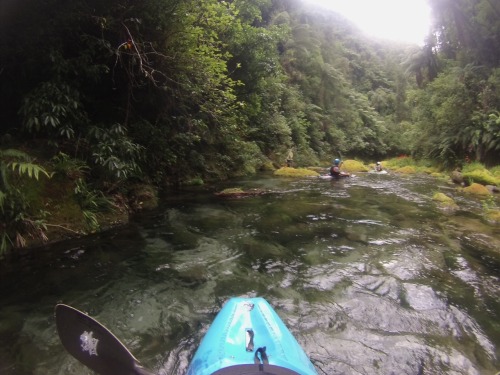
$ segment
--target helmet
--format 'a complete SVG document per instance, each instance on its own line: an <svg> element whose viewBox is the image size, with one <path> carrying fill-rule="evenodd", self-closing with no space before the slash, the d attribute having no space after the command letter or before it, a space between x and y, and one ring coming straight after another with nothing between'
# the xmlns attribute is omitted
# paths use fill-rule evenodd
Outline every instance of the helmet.
<svg viewBox="0 0 500 375"><path fill-rule="evenodd" d="M377 166L378 165L382 164L380 162L376 162Z"/></svg>
<svg viewBox="0 0 500 375"><path fill-rule="evenodd" d="M340 161L339 159L334 159L334 164L337 165L341 162Z"/></svg>

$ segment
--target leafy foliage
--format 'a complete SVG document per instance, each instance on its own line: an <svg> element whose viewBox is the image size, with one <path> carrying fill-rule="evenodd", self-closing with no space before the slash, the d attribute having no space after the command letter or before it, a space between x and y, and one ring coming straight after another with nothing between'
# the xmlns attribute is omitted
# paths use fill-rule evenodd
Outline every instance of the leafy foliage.
<svg viewBox="0 0 500 375"><path fill-rule="evenodd" d="M431 83L415 98L419 107L414 111L415 119L420 132L416 146L420 151L422 156L436 158L442 162L451 165L458 164L467 157L480 161L493 160L498 150L498 133L500 126L498 122L498 113L483 101L484 93L491 91L483 69L469 65L463 68L458 67L450 68Z"/></svg>
<svg viewBox="0 0 500 375"><path fill-rule="evenodd" d="M451 1L433 0L429 2L433 10L435 21L433 32L422 52L427 52L427 57L420 53L420 61L413 59L418 82L423 91L419 93L414 114L415 125L420 134L419 140L415 145L415 150L422 155L433 157L450 166L460 164L468 157L492 165L498 163L498 107L500 103L500 93L498 89L498 64L500 53L499 39L493 36L500 28L498 7L490 0L465 0ZM432 73L425 78L422 74L422 67L432 61Z"/></svg>
<svg viewBox="0 0 500 375"><path fill-rule="evenodd" d="M74 191L75 197L82 210L85 221L91 231L95 231L99 229L99 222L97 216L98 212L105 212L110 210L113 206L111 201L103 195L101 191L91 189L83 179L78 179Z"/></svg>
<svg viewBox="0 0 500 375"><path fill-rule="evenodd" d="M119 124L114 124L107 129L95 126L90 128L88 134L88 140L94 164L99 167L110 181L117 180L124 180L129 177L140 172L140 169L138 164L143 148L139 145L133 142L126 135L126 131L125 127Z"/></svg>
<svg viewBox="0 0 500 375"><path fill-rule="evenodd" d="M79 125L83 125L87 121L86 115L82 110L82 105L80 101L78 92L70 87L66 84L57 84L50 82L44 82L25 97L23 105L19 111L24 119L24 128L30 133L43 133L47 136L54 136L69 139L73 139Z"/></svg>
<svg viewBox="0 0 500 375"><path fill-rule="evenodd" d="M26 243L25 236L36 237L46 240L44 221L36 216L40 216L40 212L35 213L31 211L30 203L23 193L19 183L23 177L38 180L41 174L49 178L52 177L44 168L37 164L33 163L29 155L19 150L13 149L8 149L4 150L0 149L0 226L3 230L0 234L0 255L4 254L10 247L24 247ZM13 179L17 183L11 183Z"/></svg>
<svg viewBox="0 0 500 375"><path fill-rule="evenodd" d="M4 192L4 194L14 189L9 182L9 169L13 172L17 171L17 175L22 176L27 176L30 178L34 178L38 180L40 173L50 178L51 176L44 168L39 165L32 162L29 155L22 151L13 149L0 150L0 190Z"/></svg>
<svg viewBox="0 0 500 375"><path fill-rule="evenodd" d="M59 175L67 177L71 179L75 179L80 177L86 172L90 169L86 163L78 159L71 158L70 156L62 152L60 152L52 158L51 162L53 170L55 175Z"/></svg>

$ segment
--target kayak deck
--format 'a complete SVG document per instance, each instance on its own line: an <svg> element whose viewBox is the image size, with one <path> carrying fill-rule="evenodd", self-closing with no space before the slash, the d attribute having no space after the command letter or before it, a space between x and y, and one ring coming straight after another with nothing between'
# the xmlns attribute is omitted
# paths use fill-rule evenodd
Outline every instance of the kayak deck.
<svg viewBox="0 0 500 375"><path fill-rule="evenodd" d="M262 298L238 298L230 298L216 317L201 343L191 362L187 375L201 375L241 373L250 374L254 372L230 372L229 367L236 366L242 370L260 366L268 374L288 374L317 375L316 370L300 345L267 301Z"/></svg>

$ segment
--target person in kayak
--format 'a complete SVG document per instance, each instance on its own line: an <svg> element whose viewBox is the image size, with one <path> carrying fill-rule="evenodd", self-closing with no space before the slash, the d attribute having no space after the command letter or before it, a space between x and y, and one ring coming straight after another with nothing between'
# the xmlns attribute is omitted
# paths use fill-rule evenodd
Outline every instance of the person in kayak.
<svg viewBox="0 0 500 375"><path fill-rule="evenodd" d="M343 163L340 159L334 159L332 167L330 169L330 176L337 178L344 177L348 177L351 176L347 173L341 171L341 169L340 169Z"/></svg>
<svg viewBox="0 0 500 375"><path fill-rule="evenodd" d="M383 168L380 162L376 162L375 170L378 172L380 172L384 169Z"/></svg>

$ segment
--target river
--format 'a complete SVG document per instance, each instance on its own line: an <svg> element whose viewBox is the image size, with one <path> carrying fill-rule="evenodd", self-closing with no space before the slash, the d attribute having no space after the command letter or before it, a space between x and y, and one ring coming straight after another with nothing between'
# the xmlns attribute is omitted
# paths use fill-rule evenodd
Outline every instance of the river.
<svg viewBox="0 0 500 375"><path fill-rule="evenodd" d="M291 179L262 175L212 187L191 188L165 196L157 210L141 213L127 226L89 237L48 246L33 253L13 258L0 264L0 373L6 375L93 374L64 351L57 335L53 313L55 304L61 302L87 312L109 328L145 366L162 375L183 375L200 340L224 302L232 296L262 296L269 301L309 355L319 374L496 374L500 369L500 228L481 221L481 201L464 197L446 182L427 176L405 176L367 174L337 181L313 178ZM227 187L264 189L267 194L237 199L222 199L213 193ZM441 210L431 198L437 190L453 196L460 208L452 213Z"/></svg>

